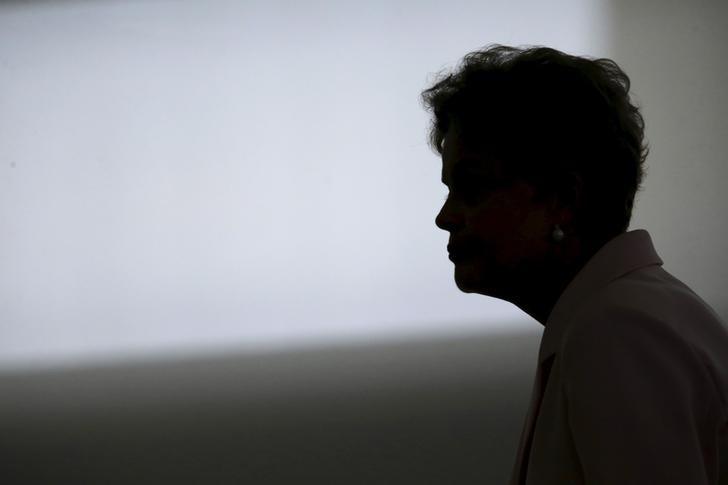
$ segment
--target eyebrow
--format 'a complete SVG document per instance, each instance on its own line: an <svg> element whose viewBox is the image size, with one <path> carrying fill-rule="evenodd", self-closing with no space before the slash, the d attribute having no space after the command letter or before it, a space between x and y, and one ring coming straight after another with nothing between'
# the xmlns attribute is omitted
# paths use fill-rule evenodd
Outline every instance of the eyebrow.
<svg viewBox="0 0 728 485"><path fill-rule="evenodd" d="M480 161L473 159L462 159L455 163L452 170L453 178L457 179L458 177L467 176L480 176L493 177L492 170L475 168L480 166ZM441 181L444 185L449 186L445 180L444 171L441 177Z"/></svg>

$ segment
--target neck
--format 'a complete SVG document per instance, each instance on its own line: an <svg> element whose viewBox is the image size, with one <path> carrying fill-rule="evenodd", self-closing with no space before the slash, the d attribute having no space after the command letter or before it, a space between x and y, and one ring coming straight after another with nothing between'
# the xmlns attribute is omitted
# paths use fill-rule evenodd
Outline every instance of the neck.
<svg viewBox="0 0 728 485"><path fill-rule="evenodd" d="M577 272L573 272L568 275L565 274L558 278L552 277L537 288L514 299L513 303L538 322L545 326L548 319L556 303L565 290L568 285L576 275Z"/></svg>
<svg viewBox="0 0 728 485"><path fill-rule="evenodd" d="M596 252L596 249L581 248L577 241L566 247L552 260L543 265L539 270L530 272L529 277L525 280L530 283L525 287L521 286L517 294L511 301L522 310L540 323L545 326L554 307L566 288Z"/></svg>

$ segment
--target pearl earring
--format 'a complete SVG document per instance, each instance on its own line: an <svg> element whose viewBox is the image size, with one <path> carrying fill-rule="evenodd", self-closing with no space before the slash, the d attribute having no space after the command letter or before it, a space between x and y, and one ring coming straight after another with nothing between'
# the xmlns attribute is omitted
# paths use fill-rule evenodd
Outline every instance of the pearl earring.
<svg viewBox="0 0 728 485"><path fill-rule="evenodd" d="M555 242L559 242L563 240L564 238L564 234L563 230L558 226L560 225L555 225L554 229L552 233L552 238Z"/></svg>

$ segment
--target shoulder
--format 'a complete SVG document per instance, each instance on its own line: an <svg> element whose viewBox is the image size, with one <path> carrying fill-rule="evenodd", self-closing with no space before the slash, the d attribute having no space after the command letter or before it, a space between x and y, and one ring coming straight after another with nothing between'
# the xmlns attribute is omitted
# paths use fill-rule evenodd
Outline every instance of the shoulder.
<svg viewBox="0 0 728 485"><path fill-rule="evenodd" d="M680 289L650 275L642 275L638 277L620 278L607 285L581 304L571 317L572 322L563 342L563 351L567 354L581 354L584 348L597 352L616 350L615 346L634 345L645 346L653 344L657 340L680 339L681 335L675 332L674 309L676 299L680 299Z"/></svg>
<svg viewBox="0 0 728 485"><path fill-rule="evenodd" d="M597 340L607 338L627 339L634 341L659 339L665 342L672 340L699 348L711 328L725 334L726 327L711 307L685 284L657 265L627 274L607 284L579 306L572 316L574 323L571 327L569 338Z"/></svg>
<svg viewBox="0 0 728 485"><path fill-rule="evenodd" d="M564 376L578 386L591 386L597 376L607 379L619 376L624 379L658 382L683 388L686 392L700 382L707 385L703 342L707 339L700 329L714 325L709 309L688 287L658 268L653 268L660 271L640 271L613 281L582 304L572 316L572 322L562 341L561 362Z"/></svg>

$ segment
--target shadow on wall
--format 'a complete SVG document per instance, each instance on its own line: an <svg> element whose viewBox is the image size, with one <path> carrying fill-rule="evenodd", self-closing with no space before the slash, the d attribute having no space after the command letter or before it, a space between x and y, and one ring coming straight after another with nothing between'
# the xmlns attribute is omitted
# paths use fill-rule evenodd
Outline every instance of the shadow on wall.
<svg viewBox="0 0 728 485"><path fill-rule="evenodd" d="M154 364L131 364L71 370L0 374L0 455L0 482L17 484L72 483L225 483L456 484L507 483L531 390L542 328L534 322L532 332L516 334L488 334L418 342L382 344L252 356L229 356Z"/></svg>

